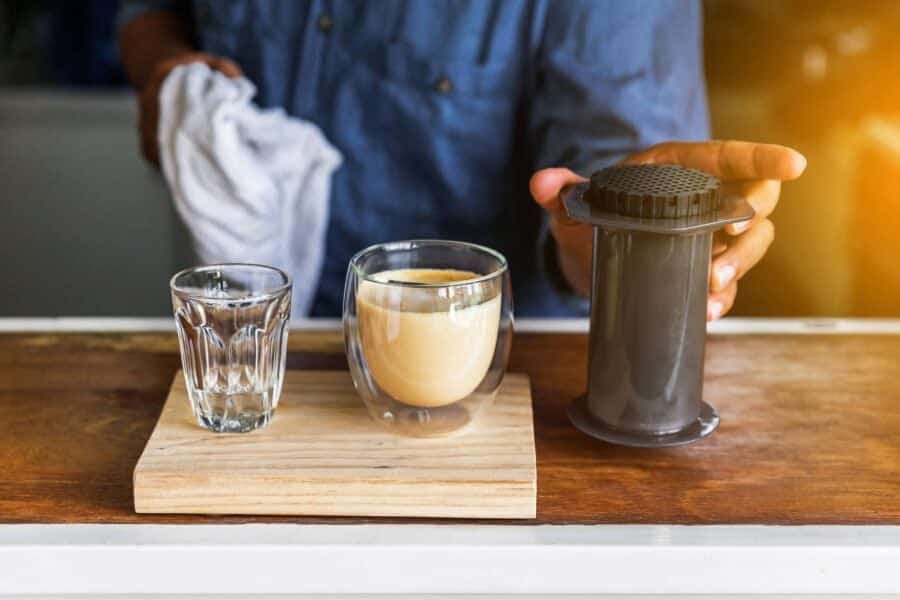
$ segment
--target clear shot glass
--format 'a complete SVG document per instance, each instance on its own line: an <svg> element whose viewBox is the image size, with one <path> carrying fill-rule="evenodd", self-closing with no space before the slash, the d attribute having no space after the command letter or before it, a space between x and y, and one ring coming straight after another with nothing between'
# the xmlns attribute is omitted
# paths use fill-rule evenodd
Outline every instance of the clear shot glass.
<svg viewBox="0 0 900 600"><path fill-rule="evenodd" d="M170 283L173 306L187 390L192 410L198 424L214 432L247 432L266 426L272 419L277 406L284 376L291 298L291 279L285 272L272 267L248 264L220 264L186 269L174 275Z"/></svg>
<svg viewBox="0 0 900 600"><path fill-rule="evenodd" d="M400 434L419 437L442 436L465 429L493 401L505 373L513 329L513 306L506 258L491 249L467 243L432 240L418 240L382 244L365 249L351 259L346 280L343 313L346 351L354 383L372 418Z"/></svg>

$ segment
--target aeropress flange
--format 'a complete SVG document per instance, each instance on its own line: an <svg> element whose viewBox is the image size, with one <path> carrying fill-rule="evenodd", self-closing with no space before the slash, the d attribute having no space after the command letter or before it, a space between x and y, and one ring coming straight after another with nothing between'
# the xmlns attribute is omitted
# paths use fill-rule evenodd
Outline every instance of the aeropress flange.
<svg viewBox="0 0 900 600"><path fill-rule="evenodd" d="M714 408L702 400L708 288L713 232L728 224L752 219L755 211L743 197L720 195L720 180L704 172L675 165L618 165L594 173L589 181L566 189L562 198L569 218L594 225L593 261L587 393L568 408L571 422L586 435L615 444L645 447L662 447L689 443L711 434L720 420Z"/></svg>

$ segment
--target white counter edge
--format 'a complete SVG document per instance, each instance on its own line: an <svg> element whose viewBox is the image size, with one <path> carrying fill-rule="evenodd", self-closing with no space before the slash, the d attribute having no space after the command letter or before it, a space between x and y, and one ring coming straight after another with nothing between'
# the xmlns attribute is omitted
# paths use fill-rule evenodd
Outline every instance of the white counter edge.
<svg viewBox="0 0 900 600"><path fill-rule="evenodd" d="M603 526L339 525L247 524L233 525L0 525L0 594L189 594L386 593L449 594L453 593L762 594L884 594L900 592L900 527L804 526Z"/></svg>
<svg viewBox="0 0 900 600"><path fill-rule="evenodd" d="M726 318L708 325L709 334L900 334L900 319L768 318L736 318ZM174 321L169 318L72 317L37 318L0 317L0 333L81 332L139 332L174 331ZM588 321L584 319L516 319L515 330L522 333L583 333L588 331ZM340 330L341 324L339 319L303 319L291 321L291 330Z"/></svg>

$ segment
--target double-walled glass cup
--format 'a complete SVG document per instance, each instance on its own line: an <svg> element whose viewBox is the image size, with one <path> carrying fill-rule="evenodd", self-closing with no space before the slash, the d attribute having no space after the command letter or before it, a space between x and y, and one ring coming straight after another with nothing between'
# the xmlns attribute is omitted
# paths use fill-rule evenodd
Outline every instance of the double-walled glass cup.
<svg viewBox="0 0 900 600"><path fill-rule="evenodd" d="M513 314L510 280L505 257L490 249L469 243L429 240L388 243L367 248L352 258L346 279L343 312L346 353L355 385L373 419L402 434L422 437L439 436L459 431L475 422L476 417L493 402L506 369L512 336Z"/></svg>
<svg viewBox="0 0 900 600"><path fill-rule="evenodd" d="M283 382L291 301L291 280L287 274L273 267L245 264L223 264L186 269L173 276L170 285L187 390L192 410L199 425L216 432L247 432L267 425L273 417Z"/></svg>

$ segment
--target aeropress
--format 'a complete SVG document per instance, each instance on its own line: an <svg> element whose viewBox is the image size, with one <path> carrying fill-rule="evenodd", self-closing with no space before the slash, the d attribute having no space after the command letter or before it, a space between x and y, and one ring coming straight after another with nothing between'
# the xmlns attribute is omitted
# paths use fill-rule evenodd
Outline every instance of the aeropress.
<svg viewBox="0 0 900 600"><path fill-rule="evenodd" d="M719 416L702 398L710 262L714 230L753 218L754 210L742 196L722 196L718 179L702 171L664 164L610 166L593 174L589 182L567 188L562 197L569 218L594 225L588 377L588 391L568 408L572 424L589 436L615 444L646 447L662 447L689 443L709 435L718 426Z"/></svg>

